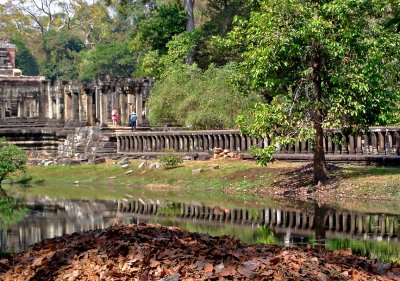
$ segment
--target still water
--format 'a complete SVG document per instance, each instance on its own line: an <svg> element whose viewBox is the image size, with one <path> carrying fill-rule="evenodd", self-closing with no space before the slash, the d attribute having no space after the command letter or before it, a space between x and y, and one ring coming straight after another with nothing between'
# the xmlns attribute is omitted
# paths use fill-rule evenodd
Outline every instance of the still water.
<svg viewBox="0 0 400 281"><path fill-rule="evenodd" d="M167 200L135 198L131 197L120 200L108 201L57 199L46 197L39 197L32 199L25 199L6 203L0 202L0 245L2 249L20 251L41 240L75 232L104 228L116 224L126 224L149 223L181 227L190 231L219 235L230 235L246 243L261 243L287 245L308 245L333 249L352 249L353 253L385 261L400 261L400 251L400 216L395 212L379 213L373 210L360 212L345 208L314 204L293 204L270 201L252 206L247 205L227 208L213 205L206 205L196 202L175 202Z"/></svg>

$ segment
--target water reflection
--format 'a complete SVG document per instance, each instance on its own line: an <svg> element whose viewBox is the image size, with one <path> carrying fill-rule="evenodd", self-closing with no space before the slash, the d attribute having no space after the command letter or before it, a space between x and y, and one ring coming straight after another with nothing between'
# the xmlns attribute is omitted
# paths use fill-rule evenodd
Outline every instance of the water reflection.
<svg viewBox="0 0 400 281"><path fill-rule="evenodd" d="M229 235L248 243L258 243L290 245L295 244L309 244L315 247L326 247L332 249L344 249L351 248L356 253L385 261L397 260L400 255L399 229L399 217L395 215L356 212L334 209L327 206L315 204L309 207L297 208L286 206L275 208L264 206L257 209L245 208L226 208L206 206L199 204L167 202L148 200L93 201L73 200L53 200L48 197L33 201L27 201L26 205L29 210L26 218L20 221L6 224L0 219L1 248L6 249L23 250L28 246L44 239L80 231L105 228L114 224L121 224L146 222L181 227L191 231L206 233L213 235Z"/></svg>

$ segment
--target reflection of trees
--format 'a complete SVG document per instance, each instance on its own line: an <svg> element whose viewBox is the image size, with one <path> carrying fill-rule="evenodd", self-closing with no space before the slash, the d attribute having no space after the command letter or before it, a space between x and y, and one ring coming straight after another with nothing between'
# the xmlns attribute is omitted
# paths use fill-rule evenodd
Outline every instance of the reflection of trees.
<svg viewBox="0 0 400 281"><path fill-rule="evenodd" d="M388 241L364 240L354 240L337 238L327 239L325 247L328 249L336 250L343 249L351 249L353 253L362 256L367 256L373 259L377 259L381 261L400 262L400 245L397 243L392 243Z"/></svg>
<svg viewBox="0 0 400 281"><path fill-rule="evenodd" d="M0 198L0 225L2 229L6 228L13 225L17 223L24 218L27 214L28 209L26 208L25 204L21 203L21 202L11 198Z"/></svg>
<svg viewBox="0 0 400 281"><path fill-rule="evenodd" d="M322 249L325 245L326 236L325 217L328 211L328 208L324 206L319 206L315 201L314 205L315 217L314 217L315 237L316 240L315 247L322 247Z"/></svg>

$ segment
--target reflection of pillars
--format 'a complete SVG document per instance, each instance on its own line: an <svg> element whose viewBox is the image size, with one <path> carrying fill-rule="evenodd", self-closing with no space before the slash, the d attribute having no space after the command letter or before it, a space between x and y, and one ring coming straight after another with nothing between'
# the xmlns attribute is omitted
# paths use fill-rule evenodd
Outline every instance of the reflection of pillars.
<svg viewBox="0 0 400 281"><path fill-rule="evenodd" d="M344 233L346 233L348 229L348 214L346 213L341 214L343 215L342 220L342 228Z"/></svg>
<svg viewBox="0 0 400 281"><path fill-rule="evenodd" d="M370 231L370 215L366 215L365 217L364 226L364 230L367 235Z"/></svg>
<svg viewBox="0 0 400 281"><path fill-rule="evenodd" d="M350 216L350 233L353 234L354 234L356 225L356 218L354 213L351 213Z"/></svg>
<svg viewBox="0 0 400 281"><path fill-rule="evenodd" d="M357 217L357 222L358 234L362 234L363 232L363 219L362 215L358 214Z"/></svg>
<svg viewBox="0 0 400 281"><path fill-rule="evenodd" d="M301 215L302 217L301 211L296 211L296 220L295 227L298 228L301 226Z"/></svg>
<svg viewBox="0 0 400 281"><path fill-rule="evenodd" d="M271 209L271 213L270 224L272 226L274 226L276 221L276 211L275 209Z"/></svg>
<svg viewBox="0 0 400 281"><path fill-rule="evenodd" d="M394 235L394 219L392 216L389 220L389 237L393 237Z"/></svg>
<svg viewBox="0 0 400 281"><path fill-rule="evenodd" d="M317 248L320 247L324 247L325 243L326 234L325 223L325 217L328 210L324 206L320 207L316 202L314 205L315 220L314 218L315 230L315 235L317 243Z"/></svg>
<svg viewBox="0 0 400 281"><path fill-rule="evenodd" d="M329 214L328 219L329 226L329 230L332 230L334 227L334 221L333 216L334 216L333 214Z"/></svg>
<svg viewBox="0 0 400 281"><path fill-rule="evenodd" d="M380 236L383 237L386 235L386 217L384 216L380 216L379 219L380 223L379 223L381 231Z"/></svg>

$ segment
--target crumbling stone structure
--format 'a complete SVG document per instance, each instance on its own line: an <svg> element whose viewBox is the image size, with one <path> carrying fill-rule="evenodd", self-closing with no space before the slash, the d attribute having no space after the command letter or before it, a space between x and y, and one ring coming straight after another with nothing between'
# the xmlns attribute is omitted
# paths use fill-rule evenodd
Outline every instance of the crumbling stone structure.
<svg viewBox="0 0 400 281"><path fill-rule="evenodd" d="M143 125L143 118L147 115L148 109L146 105L150 89L154 80L145 78L141 79L127 78L121 79L105 77L97 80L91 83L80 83L72 81L59 81L56 86L50 88L50 92L48 96L49 102L48 118L53 119L61 119L67 122L76 122L90 126L97 125L101 127L107 127L111 122L111 113L113 109L117 110L119 117L118 124L124 126L128 126L129 122L129 116L131 112L136 112L138 116L137 125Z"/></svg>
<svg viewBox="0 0 400 281"><path fill-rule="evenodd" d="M64 152L69 149L65 142L71 134L73 139L77 134L76 130L85 126L95 126L105 132L111 122L111 113L113 109L117 110L119 117L118 124L122 126L128 126L130 113L136 112L138 117L137 124L140 126L146 124L144 119L147 115L148 109L146 105L153 79L144 78L140 79L128 78L120 79L107 77L103 77L90 83L82 83L75 81L60 81L53 85L44 76L24 76L15 64L16 46L5 39L0 39L0 136L4 136L10 141L28 150L50 151L52 155L59 154L60 148Z"/></svg>
<svg viewBox="0 0 400 281"><path fill-rule="evenodd" d="M10 117L23 118L38 118L42 120L58 120L78 125L99 125L106 128L111 120L111 112L114 108L119 112L119 125L128 125L130 113L134 111L138 114L138 125L142 125L143 119L147 114L147 108L146 103L153 80L148 78L140 79L129 78L121 79L105 77L89 83L81 83L74 81L60 81L53 86L42 76L23 76L20 70L15 69L15 59L16 47L7 40L0 38L0 120Z"/></svg>

